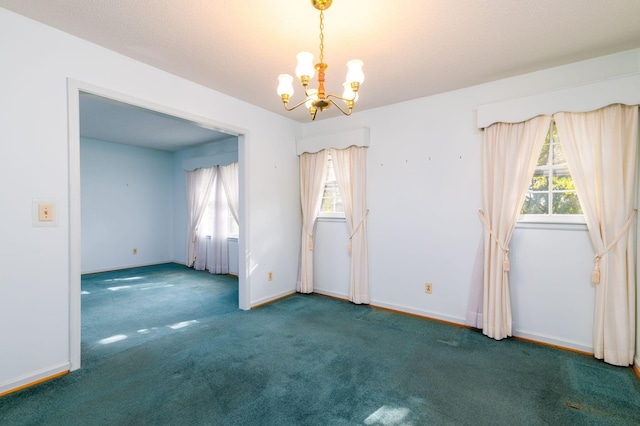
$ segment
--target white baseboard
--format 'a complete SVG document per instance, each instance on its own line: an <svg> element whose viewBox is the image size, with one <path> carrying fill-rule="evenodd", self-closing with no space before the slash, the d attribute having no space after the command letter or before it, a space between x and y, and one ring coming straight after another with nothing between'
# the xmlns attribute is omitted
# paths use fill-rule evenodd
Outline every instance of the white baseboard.
<svg viewBox="0 0 640 426"><path fill-rule="evenodd" d="M551 336L519 330L514 330L514 336L540 343L566 349L589 353L593 353L592 347L578 342L570 341ZM401 305L392 304L380 301L372 300L370 305L374 307L378 307L409 314L415 315L429 319L433 319L468 327L464 318L450 316L434 312L422 310ZM320 289L313 289L316 293L343 299L348 301L348 296L345 294L328 291ZM640 366L640 356L635 359L636 365Z"/></svg>
<svg viewBox="0 0 640 426"><path fill-rule="evenodd" d="M451 316L439 313L421 310L416 308L399 305L392 304L384 302L372 300L370 304L371 306L383 308L401 312L418 316L423 317L427 319L434 319L447 322L464 326L466 326L465 319Z"/></svg>
<svg viewBox="0 0 640 426"><path fill-rule="evenodd" d="M46 368L35 371L6 381L0 382L0 395L6 394L11 392L45 380L52 377L57 376L70 370L70 364L66 362L55 366Z"/></svg>
<svg viewBox="0 0 640 426"><path fill-rule="evenodd" d="M513 335L517 337L548 345L555 346L561 348L593 354L593 348L582 343L566 340L551 336L536 333L532 333L520 330L514 330Z"/></svg>
<svg viewBox="0 0 640 426"><path fill-rule="evenodd" d="M338 293L326 290L314 288L314 293L316 293L322 295L333 297L341 299L348 301L348 294Z"/></svg>
<svg viewBox="0 0 640 426"><path fill-rule="evenodd" d="M279 299L293 294L296 293L295 290L288 290L283 292L272 295L256 300L255 300L250 303L250 307L252 308L272 302Z"/></svg>
<svg viewBox="0 0 640 426"><path fill-rule="evenodd" d="M85 271L81 271L82 275L99 273L130 269L135 268L143 267L152 266L170 263L178 263L172 260L167 260L165 261L156 261L154 262L137 264L124 266L116 266L108 268L91 270Z"/></svg>

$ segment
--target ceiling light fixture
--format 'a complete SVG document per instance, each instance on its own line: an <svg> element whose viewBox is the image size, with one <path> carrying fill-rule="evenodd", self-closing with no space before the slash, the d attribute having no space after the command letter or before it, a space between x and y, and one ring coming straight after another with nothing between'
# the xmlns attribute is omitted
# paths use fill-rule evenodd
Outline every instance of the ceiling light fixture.
<svg viewBox="0 0 640 426"><path fill-rule="evenodd" d="M288 74L282 74L278 77L279 81L277 92L281 97L285 110L290 111L304 104L308 109L313 121L315 119L317 111L323 111L333 104L345 115L351 115L354 104L358 98L358 90L364 79L364 75L362 71L363 62L357 58L347 62L348 70L346 80L343 84L344 90L342 96L325 93L325 72L328 66L324 61L324 11L331 6L333 0L311 0L312 5L320 11L320 62L313 66L313 55L308 52L302 52L297 55L298 63L296 70L296 74L304 88L306 99L292 107L288 107L288 102L294 91L292 83L294 78ZM307 88L314 75L314 70L318 71L318 89ZM340 100L346 103L346 110L333 100Z"/></svg>

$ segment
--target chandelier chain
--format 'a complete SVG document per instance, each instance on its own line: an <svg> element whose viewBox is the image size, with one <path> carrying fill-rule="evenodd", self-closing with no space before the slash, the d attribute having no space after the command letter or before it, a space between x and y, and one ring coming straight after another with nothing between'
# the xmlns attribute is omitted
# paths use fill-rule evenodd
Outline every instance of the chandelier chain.
<svg viewBox="0 0 640 426"><path fill-rule="evenodd" d="M320 41L320 46L319 44L320 52L320 63L324 63L324 56L323 52L324 48L324 33L323 35L324 24L323 22L324 14L322 10L320 12L320 37L319 35Z"/></svg>

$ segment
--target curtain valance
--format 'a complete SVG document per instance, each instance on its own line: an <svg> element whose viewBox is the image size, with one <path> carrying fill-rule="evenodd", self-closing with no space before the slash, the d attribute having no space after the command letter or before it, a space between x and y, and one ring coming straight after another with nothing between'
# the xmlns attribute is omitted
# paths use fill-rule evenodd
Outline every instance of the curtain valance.
<svg viewBox="0 0 640 426"><path fill-rule="evenodd" d="M540 115L552 115L556 113L565 111L576 112L584 112L593 111L613 104L640 105L640 73L632 74L545 93L482 105L477 107L477 127L483 129L497 122L510 123L519 123Z"/></svg>
<svg viewBox="0 0 640 426"><path fill-rule="evenodd" d="M357 129L305 137L296 139L296 148L298 157L304 153L316 153L325 149L346 149L352 146L363 147L369 147L369 128L364 127Z"/></svg>

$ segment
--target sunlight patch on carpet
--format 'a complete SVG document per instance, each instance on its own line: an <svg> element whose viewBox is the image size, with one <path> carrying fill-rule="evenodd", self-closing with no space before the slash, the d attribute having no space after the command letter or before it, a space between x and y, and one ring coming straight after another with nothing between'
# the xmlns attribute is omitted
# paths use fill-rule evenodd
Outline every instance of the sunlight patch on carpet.
<svg viewBox="0 0 640 426"><path fill-rule="evenodd" d="M110 337L99 340L98 343L106 345L107 344L109 344L123 340L124 340L128 337L127 336L122 334L118 334L120 335L115 335Z"/></svg>
<svg viewBox="0 0 640 426"><path fill-rule="evenodd" d="M118 286L116 287L109 287L108 290L113 291L118 291L126 289L130 289L133 287L129 286Z"/></svg>
<svg viewBox="0 0 640 426"><path fill-rule="evenodd" d="M144 279L144 277L140 276L137 276L133 277L117 278L106 280L105 281L105 282L116 281L130 281Z"/></svg>
<svg viewBox="0 0 640 426"><path fill-rule="evenodd" d="M404 421L411 411L407 408L396 408L384 405L377 410L364 420L365 425L382 425L386 426L407 425Z"/></svg>
<svg viewBox="0 0 640 426"><path fill-rule="evenodd" d="M190 326L191 325L199 323L199 321L197 320L191 320L189 321L185 321L170 325L168 327L175 330L178 329Z"/></svg>

